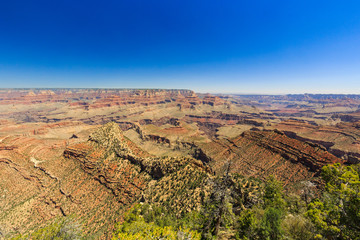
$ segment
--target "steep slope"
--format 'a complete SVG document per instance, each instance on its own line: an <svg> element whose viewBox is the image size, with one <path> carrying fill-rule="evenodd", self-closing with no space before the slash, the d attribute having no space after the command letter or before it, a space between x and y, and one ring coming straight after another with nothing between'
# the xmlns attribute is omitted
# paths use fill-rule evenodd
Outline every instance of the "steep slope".
<svg viewBox="0 0 360 240"><path fill-rule="evenodd" d="M176 215L199 207L206 193L204 191L211 171L200 161L190 158L154 157L143 151L123 136L122 132L117 124L109 123L93 131L88 140L84 139L82 132L75 132L86 128L76 124L73 134L68 133L68 137L73 135L80 136L69 140L46 138L52 136L53 127L41 135L9 135L1 136L0 161L0 198L0 225L2 233L6 233L8 237L18 233L30 232L51 222L58 217L71 216L82 225L82 229L88 239L106 239L110 238L114 224L120 221L124 213L132 204L141 200L154 204L168 203L168 209ZM33 125L23 127L21 131L38 132L37 129L48 129L41 125L34 130L30 130ZM68 129L66 125L59 125L56 131ZM15 132L10 127L9 131Z"/></svg>
<svg viewBox="0 0 360 240"><path fill-rule="evenodd" d="M215 141L212 143L201 146L206 155L213 160L210 164L216 172L220 172L226 162L231 162L231 172L235 172L247 176L252 176L259 177L263 179L270 175L274 175L286 185L295 183L301 181L310 179L318 174L322 166L330 163L343 162L342 160L327 152L325 148L316 144L304 142L294 139L288 137L282 132L276 130L274 131L247 131L235 138L227 140L227 139Z"/></svg>
<svg viewBox="0 0 360 240"><path fill-rule="evenodd" d="M198 209L207 194L207 180L211 175L211 170L200 161L191 158L179 157L153 157L139 149L123 136L122 132L116 123L108 123L91 134L88 141L70 146L64 152L64 157L80 163L82 169L94 179L111 191L118 201L126 207L130 207L132 203L142 200L154 204L159 204L163 205L166 203L169 211L173 211L175 215L181 215L182 212L190 211L194 209Z"/></svg>
<svg viewBox="0 0 360 240"><path fill-rule="evenodd" d="M0 189L1 193L0 206L0 225L3 233L7 233L8 237L18 233L25 233L34 229L44 226L58 217L69 216L74 216L83 227L84 232L97 239L112 231L113 224L121 219L122 212L126 210L111 192L81 169L78 162L62 157L65 144L60 140L43 140L32 137L10 136L3 139L2 144L8 146L14 146L12 150L0 150Z"/></svg>
<svg viewBox="0 0 360 240"><path fill-rule="evenodd" d="M317 126L313 125L303 122L299 121L289 120L290 121L285 121L278 124L274 127L284 132L289 137L303 141L307 141L319 144L323 146L330 152L336 156L345 160L350 163L360 163L360 123L358 122L345 123L343 122L335 125L325 126Z"/></svg>

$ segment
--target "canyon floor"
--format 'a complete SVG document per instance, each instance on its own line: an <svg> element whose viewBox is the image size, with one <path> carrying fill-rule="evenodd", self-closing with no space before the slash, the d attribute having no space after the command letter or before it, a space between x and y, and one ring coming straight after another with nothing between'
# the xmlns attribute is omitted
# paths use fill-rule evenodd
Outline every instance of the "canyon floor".
<svg viewBox="0 0 360 240"><path fill-rule="evenodd" d="M72 216L80 222L89 239L109 239L115 223L122 220L124 212L139 201L148 201L161 204L166 202L176 214L198 208L201 201L209 193L206 179L221 175L227 169L243 176L264 179L271 175L282 181L287 191L297 191L304 182L309 181L322 188L318 177L322 167L330 163L356 164L360 162L360 95L246 95L198 94L190 90L132 89L0 89L0 238L33 231L62 216Z"/></svg>

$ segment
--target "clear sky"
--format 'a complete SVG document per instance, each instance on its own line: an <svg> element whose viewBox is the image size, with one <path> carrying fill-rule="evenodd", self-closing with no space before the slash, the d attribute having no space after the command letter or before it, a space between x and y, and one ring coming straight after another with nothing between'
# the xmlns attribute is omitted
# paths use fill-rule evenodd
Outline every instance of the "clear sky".
<svg viewBox="0 0 360 240"><path fill-rule="evenodd" d="M360 93L360 0L281 0L203 0L162 0L112 0L95 1L87 0L56 0L36 1L0 0L0 87L80 87L121 88L186 88L201 92L262 93Z"/></svg>

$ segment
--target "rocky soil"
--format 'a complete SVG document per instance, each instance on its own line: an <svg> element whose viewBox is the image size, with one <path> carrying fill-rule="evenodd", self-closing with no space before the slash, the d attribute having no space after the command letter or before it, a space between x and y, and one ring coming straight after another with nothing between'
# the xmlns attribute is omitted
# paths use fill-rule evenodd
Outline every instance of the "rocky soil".
<svg viewBox="0 0 360 240"><path fill-rule="evenodd" d="M227 167L234 174L263 179L272 174L282 181L288 190L304 181L317 182L317 177L324 165L338 162L351 164L359 162L360 154L359 110L360 100L359 96L322 95L246 96L197 94L189 90L73 89L0 89L0 209L0 230L8 236L35 230L62 216L71 216L78 219L89 239L109 239L115 222L121 221L124 212L135 203L142 201L169 207L177 215L198 208L211 191L213 177L222 175Z"/></svg>

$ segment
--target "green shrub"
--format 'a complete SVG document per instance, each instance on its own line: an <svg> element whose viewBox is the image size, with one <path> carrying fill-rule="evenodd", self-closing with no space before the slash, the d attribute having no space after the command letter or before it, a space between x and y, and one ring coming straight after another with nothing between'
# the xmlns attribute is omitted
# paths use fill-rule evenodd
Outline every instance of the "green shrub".
<svg viewBox="0 0 360 240"><path fill-rule="evenodd" d="M124 222L116 226L112 240L133 239L200 239L202 235L193 228L198 225L193 223L197 220L198 215L194 213L184 216L183 219L177 219L170 214L162 207L156 206L152 206L148 204L137 204L125 214ZM193 227L187 227L191 225Z"/></svg>
<svg viewBox="0 0 360 240"><path fill-rule="evenodd" d="M57 219L52 223L48 225L43 228L37 230L31 234L29 235L19 235L11 239L16 240L23 240L27 239L36 240L45 240L43 239L50 240L78 240L83 238L80 224L70 218L59 218L61 219Z"/></svg>

